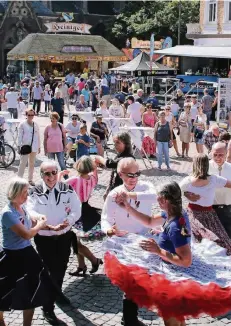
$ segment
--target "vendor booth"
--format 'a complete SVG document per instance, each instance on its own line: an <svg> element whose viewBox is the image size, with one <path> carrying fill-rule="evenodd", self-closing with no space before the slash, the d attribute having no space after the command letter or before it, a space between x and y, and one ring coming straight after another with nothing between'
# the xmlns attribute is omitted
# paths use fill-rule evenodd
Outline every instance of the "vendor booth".
<svg viewBox="0 0 231 326"><path fill-rule="evenodd" d="M98 75L103 71L107 71L108 67L113 66L113 62L120 62L128 60L123 54L123 53L101 36L91 35L80 35L58 34L41 34L30 34L11 50L7 55L7 59L10 61L19 61L21 66L21 70L23 74L28 69L36 74L41 71L49 71L58 77L63 76L66 71L70 70L74 72L79 73L87 69L90 71L95 71Z"/></svg>

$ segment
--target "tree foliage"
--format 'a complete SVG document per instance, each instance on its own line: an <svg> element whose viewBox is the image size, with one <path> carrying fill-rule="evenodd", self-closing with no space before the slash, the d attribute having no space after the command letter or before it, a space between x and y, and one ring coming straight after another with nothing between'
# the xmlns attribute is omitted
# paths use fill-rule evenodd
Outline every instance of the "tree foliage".
<svg viewBox="0 0 231 326"><path fill-rule="evenodd" d="M109 40L119 47L124 47L126 39L129 38L136 37L140 39L149 39L151 34L154 33L156 39L168 36L173 38L174 43L176 43L178 33L179 13L179 6L181 6L181 44L190 42L186 38L186 23L195 23L199 21L199 0L182 1L178 0L171 0L169 1L129 1L121 13L116 18L116 19L107 26L107 32Z"/></svg>

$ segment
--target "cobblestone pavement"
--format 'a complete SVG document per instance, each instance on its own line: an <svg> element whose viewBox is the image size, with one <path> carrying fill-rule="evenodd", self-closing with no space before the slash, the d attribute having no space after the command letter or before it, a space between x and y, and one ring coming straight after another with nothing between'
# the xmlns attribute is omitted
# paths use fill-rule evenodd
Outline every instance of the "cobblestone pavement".
<svg viewBox="0 0 231 326"><path fill-rule="evenodd" d="M122 293L118 288L112 285L105 275L102 266L94 276L87 275L85 278L78 278L70 277L67 271L64 284L64 292L71 300L71 306L55 307L55 312L61 321L61 325L66 325L70 326L74 325L83 326L101 325L108 326L120 325L122 313ZM172 172L158 171L155 169L146 170L141 160L142 178L150 180L156 186L171 179L178 181L190 172L192 167L191 160L184 160L175 158L172 154L171 164ZM0 209L6 204L6 190L9 179L17 173L18 157L14 165L6 170L0 170ZM102 197L109 179L109 171L101 171L98 184L90 203L98 207L102 207L103 202ZM224 317L214 319L208 316L204 316L198 319L192 319L187 321L187 326L192 324L200 326L211 325L221 326L226 325L231 325L231 313ZM139 314L144 323L148 325L163 325L162 320L154 313L141 308ZM13 311L9 313L5 313L5 317L7 325L22 325L22 313L17 311ZM98 258L102 258L101 245L101 241L95 241L86 243ZM36 308L34 318L33 325L48 325L43 318L41 308ZM39 123L41 130L41 137L45 126L49 123L49 119L44 117L39 117L35 119ZM37 159L35 171L35 181L39 179L39 165L44 158L43 153ZM76 261L75 257L71 256L68 268L68 271L76 269ZM195 146L193 143L190 154L191 158L195 153ZM153 166L156 167L156 161L153 161ZM27 177L27 170L24 176Z"/></svg>

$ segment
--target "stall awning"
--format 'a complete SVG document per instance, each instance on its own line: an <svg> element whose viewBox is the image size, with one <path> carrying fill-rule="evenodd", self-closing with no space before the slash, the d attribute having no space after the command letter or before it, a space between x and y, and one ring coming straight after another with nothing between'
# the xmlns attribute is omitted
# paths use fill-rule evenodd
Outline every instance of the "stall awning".
<svg viewBox="0 0 231 326"><path fill-rule="evenodd" d="M231 59L231 47L219 47L195 46L191 46L185 45L187 46L177 46L160 50L155 51L155 53L161 54L169 56L178 56L195 57L216 58L224 58Z"/></svg>
<svg viewBox="0 0 231 326"><path fill-rule="evenodd" d="M128 61L125 55L113 45L101 36L93 35L78 35L56 34L44 34L39 33L35 34L29 34L7 54L7 60L24 60L33 61L39 60L50 61L54 60L73 61L83 62L86 61Z"/></svg>

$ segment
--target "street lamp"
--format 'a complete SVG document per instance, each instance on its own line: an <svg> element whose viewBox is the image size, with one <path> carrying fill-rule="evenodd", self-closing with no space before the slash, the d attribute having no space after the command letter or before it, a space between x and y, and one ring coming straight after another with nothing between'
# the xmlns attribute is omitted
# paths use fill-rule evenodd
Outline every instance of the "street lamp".
<svg viewBox="0 0 231 326"><path fill-rule="evenodd" d="M178 45L180 45L181 27L181 7L182 3L181 5L181 0L179 0L178 9Z"/></svg>

